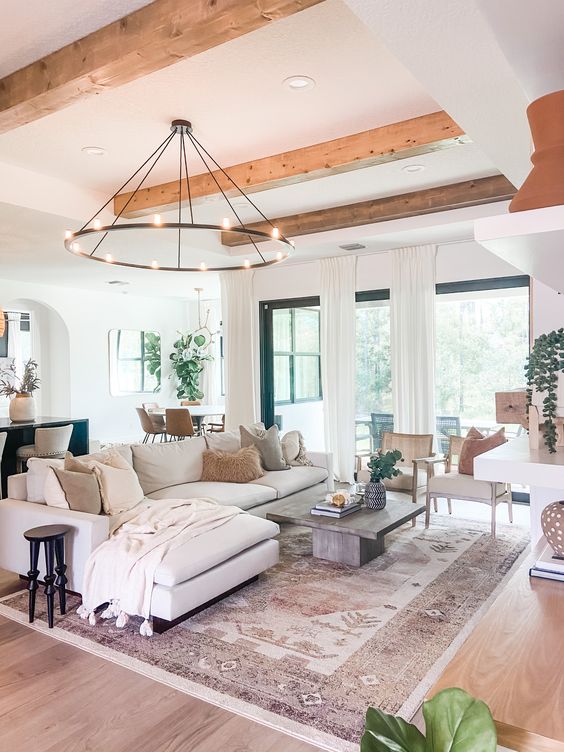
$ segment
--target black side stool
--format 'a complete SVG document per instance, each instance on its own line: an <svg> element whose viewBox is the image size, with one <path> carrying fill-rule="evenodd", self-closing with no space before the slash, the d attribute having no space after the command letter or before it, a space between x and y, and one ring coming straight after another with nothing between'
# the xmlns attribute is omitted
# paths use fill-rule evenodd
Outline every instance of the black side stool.
<svg viewBox="0 0 564 752"><path fill-rule="evenodd" d="M34 622L36 594L38 587L38 562L41 543L45 544L45 561L46 565L45 582L45 593L47 597L48 627L53 628L54 612L54 600L55 590L58 589L61 615L66 613L66 596L65 587L67 580L65 575L66 569L64 558L64 542L66 533L70 531L71 527L60 525L48 525L34 528L26 531L23 536L30 542L30 569L28 573L29 581L28 587L29 593L29 623ZM56 567L53 566L56 559Z"/></svg>

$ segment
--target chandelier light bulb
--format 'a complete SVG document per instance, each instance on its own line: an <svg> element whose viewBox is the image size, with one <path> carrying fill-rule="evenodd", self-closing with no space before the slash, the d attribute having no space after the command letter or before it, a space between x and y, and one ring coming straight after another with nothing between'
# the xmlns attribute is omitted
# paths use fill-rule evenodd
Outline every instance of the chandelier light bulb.
<svg viewBox="0 0 564 752"><path fill-rule="evenodd" d="M99 230L101 227L101 222L99 219L95 219L93 223L93 226L95 230Z"/></svg>
<svg viewBox="0 0 564 752"><path fill-rule="evenodd" d="M282 252L278 251L276 255L276 259L277 261L281 261L283 257L283 256Z"/></svg>
<svg viewBox="0 0 564 752"><path fill-rule="evenodd" d="M245 259L243 263L243 264L246 269L250 268L250 263L249 259Z"/></svg>
<svg viewBox="0 0 564 752"><path fill-rule="evenodd" d="M161 215L159 214L155 214L153 220L153 224L156 226L161 226L162 224Z"/></svg>
<svg viewBox="0 0 564 752"><path fill-rule="evenodd" d="M73 235L73 234L71 230L66 230L64 235L65 239L70 239Z"/></svg>
<svg viewBox="0 0 564 752"><path fill-rule="evenodd" d="M76 253L77 253L80 251L80 247L78 241L77 243L76 241L71 244L71 250Z"/></svg>
<svg viewBox="0 0 564 752"><path fill-rule="evenodd" d="M205 263L203 262L201 262L199 267L201 271L206 271L207 269L207 267Z"/></svg>
<svg viewBox="0 0 564 752"><path fill-rule="evenodd" d="M222 225L223 229L227 230L231 229L231 224L229 218L225 217L222 221Z"/></svg>
<svg viewBox="0 0 564 752"><path fill-rule="evenodd" d="M151 263L151 268L154 269L159 269L159 265L157 261L158 260L153 259Z"/></svg>
<svg viewBox="0 0 564 752"><path fill-rule="evenodd" d="M276 239L278 239L280 236L280 232L278 227L273 227L272 232L272 237Z"/></svg>
<svg viewBox="0 0 564 752"><path fill-rule="evenodd" d="M105 261L108 263L112 263L113 262L113 258L111 254L107 253L105 257Z"/></svg>

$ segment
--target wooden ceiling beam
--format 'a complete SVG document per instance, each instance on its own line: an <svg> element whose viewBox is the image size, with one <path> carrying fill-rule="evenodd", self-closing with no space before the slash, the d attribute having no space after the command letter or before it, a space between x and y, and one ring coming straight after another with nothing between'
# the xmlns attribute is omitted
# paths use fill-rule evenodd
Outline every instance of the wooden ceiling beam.
<svg viewBox="0 0 564 752"><path fill-rule="evenodd" d="M156 0L146 6L31 64L0 80L0 133L19 127L68 106L82 98L115 88L253 31L319 3L324 0L205 0Z"/></svg>
<svg viewBox="0 0 564 752"><path fill-rule="evenodd" d="M380 164L396 160L409 158L451 147L461 142L464 133L444 110L306 147L225 168L226 172L245 192L252 193ZM129 204L123 216L129 218L143 216L154 212L161 213L178 206L179 184L175 181L139 190ZM219 188L208 172L190 177L191 196L193 200L220 193ZM231 196L240 195L231 182L217 170L213 175L226 193ZM130 192L118 195L113 203L116 216L131 197ZM186 187L183 185L182 204L187 203Z"/></svg>
<svg viewBox="0 0 564 752"><path fill-rule="evenodd" d="M516 192L516 188L502 175L461 182L362 202L273 219L272 222L285 237L289 238L316 233L353 227L478 205L511 199ZM244 236L226 231L222 233L222 243L226 246L234 247L248 244L248 240ZM271 231L271 226L263 221L247 225L249 229L267 232Z"/></svg>

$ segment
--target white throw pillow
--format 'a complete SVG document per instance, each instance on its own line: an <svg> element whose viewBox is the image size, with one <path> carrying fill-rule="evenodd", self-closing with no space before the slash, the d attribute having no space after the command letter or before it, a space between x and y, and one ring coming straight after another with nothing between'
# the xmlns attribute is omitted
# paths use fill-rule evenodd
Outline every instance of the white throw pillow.
<svg viewBox="0 0 564 752"><path fill-rule="evenodd" d="M52 467L48 467L46 473L44 488L44 498L47 505L64 509L70 509L70 507L60 483Z"/></svg>
<svg viewBox="0 0 564 752"><path fill-rule="evenodd" d="M31 502L41 503L45 503L44 488L48 470L53 467L63 468L65 462L61 459L30 458L27 462L27 466L28 470L26 474L27 500Z"/></svg>
<svg viewBox="0 0 564 752"><path fill-rule="evenodd" d="M290 465L295 466L312 466L313 463L308 459L303 436L300 431L295 430L287 433L282 437L281 442L282 450L285 461Z"/></svg>
<svg viewBox="0 0 564 752"><path fill-rule="evenodd" d="M85 463L94 470L98 479L104 512L109 515L114 515L131 509L144 499L144 494L136 474L131 466L119 453L110 453L105 463L94 461Z"/></svg>

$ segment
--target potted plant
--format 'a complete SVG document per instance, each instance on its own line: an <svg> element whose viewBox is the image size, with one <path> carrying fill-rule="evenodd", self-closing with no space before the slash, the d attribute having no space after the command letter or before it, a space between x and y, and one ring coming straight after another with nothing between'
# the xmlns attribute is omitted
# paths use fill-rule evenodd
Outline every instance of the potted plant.
<svg viewBox="0 0 564 752"><path fill-rule="evenodd" d="M170 354L173 373L177 380L177 398L193 401L200 400L204 396L199 384L204 362L214 359L207 351L212 341L203 334L193 334L189 333L181 336L174 344L174 352Z"/></svg>
<svg viewBox="0 0 564 752"><path fill-rule="evenodd" d="M400 450L392 450L384 453L379 449L370 459L367 466L370 472L370 481L366 484L365 493L365 502L368 507L374 509L383 509L386 504L386 489L382 479L386 478L390 479L398 475L402 472L394 466L402 457Z"/></svg>
<svg viewBox="0 0 564 752"><path fill-rule="evenodd" d="M369 708L367 712L365 730L361 743L361 752L445 752L446 750L464 752L471 750L482 752L497 752L497 735L495 725L488 706L459 688L449 688L440 692L430 700L423 703L423 714L425 721L425 735L414 725L405 721L401 717L389 715L376 708Z"/></svg>
<svg viewBox="0 0 564 752"><path fill-rule="evenodd" d="M24 365L24 370L21 378L17 376L15 362L0 372L0 395L11 398L9 406L9 414L11 422L26 422L34 420L36 415L36 407L33 392L39 388L40 380L37 374L38 363L30 358Z"/></svg>
<svg viewBox="0 0 564 752"><path fill-rule="evenodd" d="M545 419L543 425L543 435L545 443L550 453L556 452L557 440L558 395L560 384L560 374L564 372L564 328L540 336L535 341L528 357L525 369L527 381L527 403L530 407L534 401Z"/></svg>

